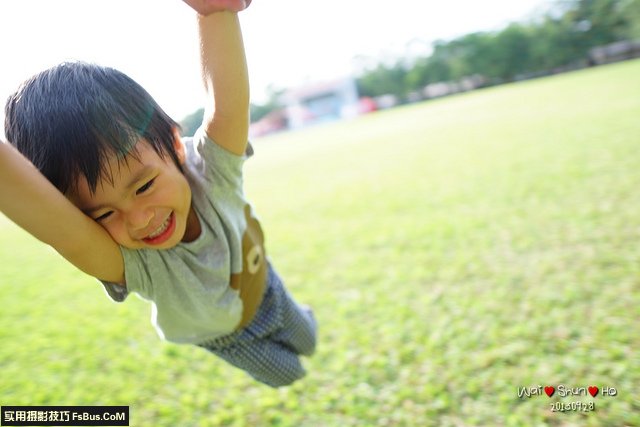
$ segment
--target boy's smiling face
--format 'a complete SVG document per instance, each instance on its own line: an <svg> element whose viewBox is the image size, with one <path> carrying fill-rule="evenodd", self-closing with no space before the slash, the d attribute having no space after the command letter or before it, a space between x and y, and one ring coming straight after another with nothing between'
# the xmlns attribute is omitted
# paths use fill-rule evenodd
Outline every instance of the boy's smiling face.
<svg viewBox="0 0 640 427"><path fill-rule="evenodd" d="M85 177L81 177L78 183L77 190L67 195L72 202L86 214L102 225L117 243L131 249L149 248L158 249L168 249L183 241L193 241L200 233L199 221L191 206L191 190L185 177L168 155L160 157L146 141L140 140L134 147L135 155L129 154L124 159L118 159L115 155L109 158L108 167L111 172L111 179L101 178L93 195ZM174 146L180 163L184 165L185 149L177 135Z"/></svg>

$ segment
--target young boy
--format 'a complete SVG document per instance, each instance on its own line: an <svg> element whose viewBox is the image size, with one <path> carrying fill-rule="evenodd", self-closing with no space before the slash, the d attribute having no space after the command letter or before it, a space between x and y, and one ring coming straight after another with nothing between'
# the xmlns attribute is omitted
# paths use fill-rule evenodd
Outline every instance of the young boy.
<svg viewBox="0 0 640 427"><path fill-rule="evenodd" d="M112 299L122 302L131 291L152 302L152 321L159 335L169 341L201 346L272 387L285 386L305 375L298 355L312 355L316 345L316 322L310 309L301 307L290 297L265 254L262 230L242 192L242 164L253 152L247 144L249 92L243 41L236 12L245 8L251 1L229 0L184 0L198 12L202 74L209 99L202 127L193 138L180 139L177 123L170 119L142 87L117 70L83 63L63 63L31 78L7 101L5 133L12 146L0 143L0 209L13 221L56 250L79 269L101 280Z"/></svg>

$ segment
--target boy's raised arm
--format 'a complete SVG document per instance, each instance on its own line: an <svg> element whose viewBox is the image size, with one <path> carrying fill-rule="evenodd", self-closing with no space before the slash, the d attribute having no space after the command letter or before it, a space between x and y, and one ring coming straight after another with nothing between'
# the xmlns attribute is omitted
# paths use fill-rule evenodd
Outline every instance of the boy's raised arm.
<svg viewBox="0 0 640 427"><path fill-rule="evenodd" d="M208 136L219 145L238 155L244 154L248 138L249 116L249 84L246 60L240 25L237 14L227 10L241 10L248 5L249 1L227 0L231 5L221 12L216 12L216 5L222 0L184 0L200 13L198 17L202 77L208 95L204 118L204 123Z"/></svg>
<svg viewBox="0 0 640 427"><path fill-rule="evenodd" d="M31 163L9 144L0 141L0 211L21 227L38 239L51 246L70 262L83 271L102 280L118 283L124 283L124 263L118 246L108 233L98 224L85 215L76 207L35 168Z"/></svg>

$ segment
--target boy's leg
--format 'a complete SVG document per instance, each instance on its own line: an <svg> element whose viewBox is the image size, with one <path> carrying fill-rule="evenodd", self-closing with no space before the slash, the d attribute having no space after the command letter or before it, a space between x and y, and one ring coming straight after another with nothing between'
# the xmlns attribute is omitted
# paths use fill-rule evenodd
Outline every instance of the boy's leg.
<svg viewBox="0 0 640 427"><path fill-rule="evenodd" d="M297 355L293 354L289 349L277 343L265 339L261 339L257 338L249 342L241 341L233 345L222 348L214 348L206 346L202 346L232 365L243 370L259 381L272 387L279 387L288 385L305 376L306 373Z"/></svg>
<svg viewBox="0 0 640 427"><path fill-rule="evenodd" d="M308 356L313 354L316 346L317 324L313 312L310 307L298 305L285 288L281 286L282 291L283 323L283 327L274 333L271 339L288 347L297 354Z"/></svg>
<svg viewBox="0 0 640 427"><path fill-rule="evenodd" d="M311 355L315 348L316 322L310 309L305 309L296 304L284 288L275 271L270 266L268 279L269 283L262 303L252 323L245 328L227 336L200 345L234 366L244 370L256 379L273 387L288 385L306 374L297 354Z"/></svg>

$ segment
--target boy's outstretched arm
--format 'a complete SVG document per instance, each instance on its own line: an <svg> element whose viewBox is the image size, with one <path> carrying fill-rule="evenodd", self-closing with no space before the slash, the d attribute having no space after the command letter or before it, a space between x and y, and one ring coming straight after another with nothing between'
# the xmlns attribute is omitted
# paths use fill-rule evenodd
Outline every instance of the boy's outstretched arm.
<svg viewBox="0 0 640 427"><path fill-rule="evenodd" d="M206 15L198 15L200 42L201 67L204 84L208 95L204 118L204 123L208 136L218 144L234 154L240 155L244 154L248 139L249 115L249 84L247 66L240 24L236 13L224 11Z"/></svg>
<svg viewBox="0 0 640 427"><path fill-rule="evenodd" d="M75 206L36 169L31 163L9 144L0 141L0 210L15 223L43 242L50 245L75 266L87 273L102 280L118 283L124 283L124 263L118 246L101 226L85 215Z"/></svg>

